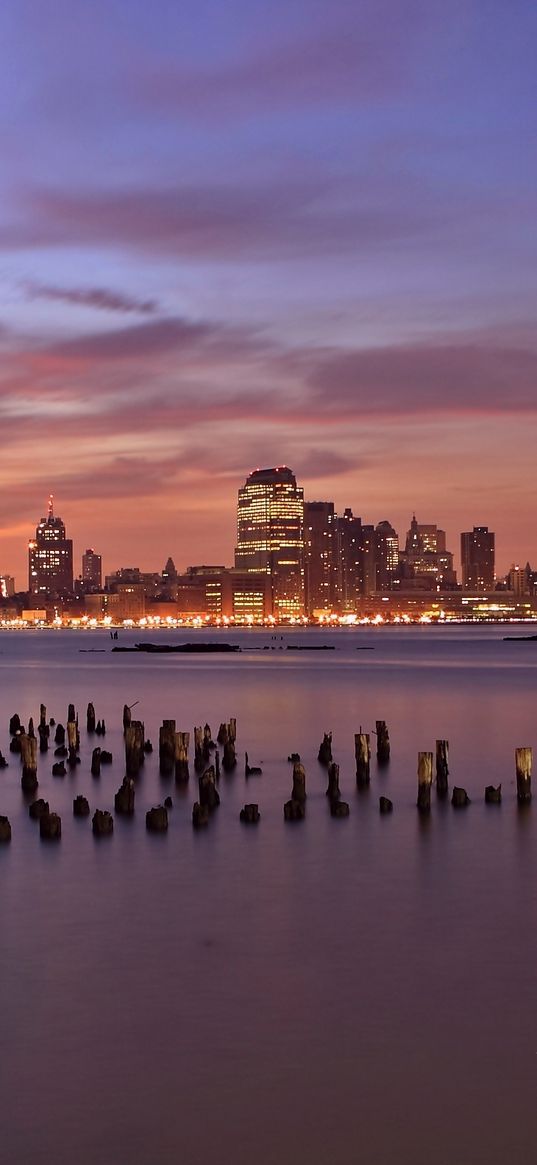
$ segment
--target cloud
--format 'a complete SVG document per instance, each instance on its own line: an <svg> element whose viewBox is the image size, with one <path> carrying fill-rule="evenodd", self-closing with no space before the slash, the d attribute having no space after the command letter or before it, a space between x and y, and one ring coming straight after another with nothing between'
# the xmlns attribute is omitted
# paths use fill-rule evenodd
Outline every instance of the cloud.
<svg viewBox="0 0 537 1165"><path fill-rule="evenodd" d="M159 311L159 303L153 299L143 300L124 294L101 288L63 288L31 281L27 281L23 285L26 294L29 299L43 299L65 303L78 307L86 307L115 313L153 315Z"/></svg>
<svg viewBox="0 0 537 1165"><path fill-rule="evenodd" d="M438 341L319 355L306 378L312 390L311 409L347 416L376 415L407 415L436 413L466 415L477 412L484 414L536 412L537 408L537 352L534 347L503 343L501 331L487 343L461 335L450 342Z"/></svg>

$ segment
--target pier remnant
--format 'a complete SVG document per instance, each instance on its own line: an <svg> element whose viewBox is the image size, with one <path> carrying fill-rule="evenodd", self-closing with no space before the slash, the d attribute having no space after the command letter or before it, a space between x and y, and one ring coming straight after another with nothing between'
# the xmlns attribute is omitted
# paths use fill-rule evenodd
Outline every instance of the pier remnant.
<svg viewBox="0 0 537 1165"><path fill-rule="evenodd" d="M175 767L175 740L176 724L175 720L164 719L159 731L159 767L160 775L166 777L173 775Z"/></svg>
<svg viewBox="0 0 537 1165"><path fill-rule="evenodd" d="M207 805L202 805L198 802L195 802L193 806L192 815L192 821L193 827L197 829L205 827L209 824L209 809Z"/></svg>
<svg viewBox="0 0 537 1165"><path fill-rule="evenodd" d="M390 814L393 810L393 802L388 798L384 796L380 796L379 801L379 809L381 814Z"/></svg>
<svg viewBox="0 0 537 1165"><path fill-rule="evenodd" d="M40 706L40 718L38 726L39 746L40 753L44 753L48 750L50 730L46 715L46 708L42 703Z"/></svg>
<svg viewBox="0 0 537 1165"><path fill-rule="evenodd" d="M91 734L95 733L96 725L96 721L94 705L90 702L87 706L87 712L86 716L87 724L87 732Z"/></svg>
<svg viewBox="0 0 537 1165"><path fill-rule="evenodd" d="M213 765L210 765L199 778L198 782L199 788L199 802L201 806L207 808L210 812L220 804L220 798L216 785L215 770Z"/></svg>
<svg viewBox="0 0 537 1165"><path fill-rule="evenodd" d="M389 733L386 722L379 719L376 723L377 745L377 761L379 765L384 765L388 763L390 759L390 744Z"/></svg>
<svg viewBox="0 0 537 1165"><path fill-rule="evenodd" d="M131 721L130 725L125 730L124 738L125 740L125 752L126 776L134 778L138 777L140 769L144 762L145 757L144 748L145 729L143 721Z"/></svg>
<svg viewBox="0 0 537 1165"><path fill-rule="evenodd" d="M371 755L370 742L370 737L368 733L362 733L361 731L355 735L356 784L362 786L369 783L370 779L370 759Z"/></svg>
<svg viewBox="0 0 537 1165"><path fill-rule="evenodd" d="M94 835L99 837L106 836L110 836L113 832L114 823L112 815L109 811L96 809L92 819L92 830Z"/></svg>
<svg viewBox="0 0 537 1165"><path fill-rule="evenodd" d="M417 807L422 812L429 812L433 771L433 756L432 752L418 752L418 788Z"/></svg>
<svg viewBox="0 0 537 1165"><path fill-rule="evenodd" d="M16 713L10 717L9 726L9 732L10 736L14 736L21 732L22 727L19 715Z"/></svg>
<svg viewBox="0 0 537 1165"><path fill-rule="evenodd" d="M247 824L256 824L260 821L260 816L258 804L252 803L248 804L245 804L243 808L240 812L240 821Z"/></svg>
<svg viewBox="0 0 537 1165"><path fill-rule="evenodd" d="M298 801L291 798L291 799L284 804L284 819L287 821L294 821L303 820L305 817L305 802Z"/></svg>
<svg viewBox="0 0 537 1165"><path fill-rule="evenodd" d="M437 794L440 798L446 796L448 792L448 781L449 769L448 765L449 743L447 740L436 740L436 786Z"/></svg>
<svg viewBox="0 0 537 1165"><path fill-rule="evenodd" d="M62 760L54 763L52 767L52 777L65 777L67 772L64 762Z"/></svg>
<svg viewBox="0 0 537 1165"><path fill-rule="evenodd" d="M454 786L452 792L452 797L451 802L454 807L458 808L465 807L470 804L470 799L465 789L460 787Z"/></svg>
<svg viewBox="0 0 537 1165"><path fill-rule="evenodd" d="M245 756L245 777L248 778L254 776L258 776L262 775L262 768L258 766L250 766L249 761L248 753L246 751Z"/></svg>
<svg viewBox="0 0 537 1165"><path fill-rule="evenodd" d="M40 832L40 838L44 840L60 840L61 836L61 818L56 812L50 812L42 815L39 820Z"/></svg>
<svg viewBox="0 0 537 1165"><path fill-rule="evenodd" d="M37 788L38 784L37 773L37 741L35 737L24 733L20 736L22 768L21 786L24 792L34 792Z"/></svg>
<svg viewBox="0 0 537 1165"><path fill-rule="evenodd" d="M323 734L323 739L319 747L318 758L319 763L326 767L332 762L332 732Z"/></svg>
<svg viewBox="0 0 537 1165"><path fill-rule="evenodd" d="M29 809L29 817L33 820L39 820L44 813L49 813L50 810L49 803L42 798L39 798L30 804Z"/></svg>
<svg viewBox="0 0 537 1165"><path fill-rule="evenodd" d="M292 800L302 803L306 801L306 775L304 765L300 762L295 762L293 769L293 781L291 797Z"/></svg>
<svg viewBox="0 0 537 1165"><path fill-rule="evenodd" d="M146 827L148 831L155 832L165 832L168 828L168 813L165 806L159 805L148 810L146 814Z"/></svg>
<svg viewBox="0 0 537 1165"><path fill-rule="evenodd" d="M100 777L101 773L101 769L102 751L100 747L95 747L92 752L91 769L91 775L96 778Z"/></svg>
<svg viewBox="0 0 537 1165"><path fill-rule="evenodd" d="M135 808L135 786L133 777L125 776L121 785L115 795L114 802L115 812L125 816L133 816Z"/></svg>
<svg viewBox="0 0 537 1165"><path fill-rule="evenodd" d="M190 732L175 732L174 741L174 752L175 780L177 784L183 784L189 781L189 771L188 752L190 737Z"/></svg>
<svg viewBox="0 0 537 1165"><path fill-rule="evenodd" d="M485 787L485 803L490 804L500 804L502 799L501 788L501 783L499 786L495 787L491 785Z"/></svg>
<svg viewBox="0 0 537 1165"><path fill-rule="evenodd" d="M4 815L0 815L0 844L10 842L12 835L11 825L8 817Z"/></svg>
<svg viewBox="0 0 537 1165"><path fill-rule="evenodd" d="M73 801L73 815L76 817L85 817L89 816L90 808L88 800L82 795L77 795Z"/></svg>
<svg viewBox="0 0 537 1165"><path fill-rule="evenodd" d="M332 761L328 766L328 786L326 790L326 795L331 800L339 800L340 796L339 779L339 765Z"/></svg>
<svg viewBox="0 0 537 1165"><path fill-rule="evenodd" d="M515 750L516 777L517 785L517 799L519 804L528 804L531 800L532 747L523 747Z"/></svg>
<svg viewBox="0 0 537 1165"><path fill-rule="evenodd" d="M131 725L132 717L131 710L130 706L125 704L123 708L123 716L122 720L123 726L123 730L124 734L129 726Z"/></svg>

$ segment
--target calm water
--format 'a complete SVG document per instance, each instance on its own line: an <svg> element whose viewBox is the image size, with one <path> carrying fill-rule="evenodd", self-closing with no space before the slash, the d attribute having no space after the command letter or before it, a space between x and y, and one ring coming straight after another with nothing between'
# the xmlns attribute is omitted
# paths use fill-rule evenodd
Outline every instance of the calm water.
<svg viewBox="0 0 537 1165"><path fill-rule="evenodd" d="M475 1165L534 1164L537 1132L537 809L516 809L513 748L537 743L537 644L503 643L504 629L393 628L325 633L225 633L245 649L239 656L142 658L112 653L105 633L31 632L0 635L0 746L11 765L0 777L0 810L12 820L12 845L0 847L1 1080L0 1099L2 1162L92 1165L252 1165ZM156 744L161 719L174 717L181 730L237 716L240 763L235 775L221 779L221 806L206 832L193 833L190 814L197 784L193 771L186 793L159 778L156 751L138 782L135 820L116 819L114 837L96 842L89 821L72 819L72 796L83 791L94 807L109 808L123 776L122 705L137 700L136 713ZM38 717L40 700L64 723L69 700L80 710L82 763L73 777L51 778L52 754L40 759L39 791L62 816L63 836L59 845L41 843L20 788L19 759L8 754L8 716ZM465 785L473 801L465 812L434 803L429 821L420 820L415 807L417 751L433 748L437 736L450 739L450 782ZM388 772L373 768L370 790L356 793L352 734L386 718L393 746ZM322 733L332 729L343 797L352 805L349 820L331 820L325 795L326 775L315 759ZM95 782L88 771L92 746L84 727L88 699L106 720L114 764ZM308 797L306 822L285 826L281 807L292 786L287 753L297 750L306 764ZM171 792L174 802L167 836L147 835L144 810ZM263 820L257 829L239 825L238 811L246 800L258 800ZM504 800L500 808L483 805L483 785L502 781ZM287 652L286 644L333 641L333 653ZM246 782L241 767L245 748L264 775ZM394 799L393 816L379 818L379 793Z"/></svg>

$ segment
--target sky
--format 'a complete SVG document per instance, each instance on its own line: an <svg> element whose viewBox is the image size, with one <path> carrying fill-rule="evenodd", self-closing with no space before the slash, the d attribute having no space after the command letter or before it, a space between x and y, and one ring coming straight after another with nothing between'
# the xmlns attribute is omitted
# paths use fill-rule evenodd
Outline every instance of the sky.
<svg viewBox="0 0 537 1165"><path fill-rule="evenodd" d="M0 570L27 586L27 545L52 493L75 546L75 568L89 545L102 554L106 572L130 564L157 571L171 554L179 569L198 562L233 564L237 491L252 468L288 464L310 500L332 500L370 522L390 519L403 540L411 517L443 527L458 560L460 531L484 524L496 532L497 570L537 558L535 450L537 433L536 35L537 7L529 0L262 0L4 0L0 8Z"/></svg>

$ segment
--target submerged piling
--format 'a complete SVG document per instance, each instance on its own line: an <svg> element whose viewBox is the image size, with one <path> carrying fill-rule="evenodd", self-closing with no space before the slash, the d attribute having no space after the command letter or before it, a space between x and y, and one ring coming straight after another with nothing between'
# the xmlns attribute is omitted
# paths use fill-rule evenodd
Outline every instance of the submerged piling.
<svg viewBox="0 0 537 1165"><path fill-rule="evenodd" d="M417 807L422 812L429 812L430 808L431 788L433 776L433 756L432 752L418 752L418 786Z"/></svg>
<svg viewBox="0 0 537 1165"><path fill-rule="evenodd" d="M436 785L437 795L440 797L446 796L448 791L448 779L449 771L448 762L449 744L447 740L436 740Z"/></svg>
<svg viewBox="0 0 537 1165"><path fill-rule="evenodd" d="M390 742L388 729L385 721L381 720L376 721L377 747L377 761L380 766L388 763L390 759Z"/></svg>
<svg viewBox="0 0 537 1165"><path fill-rule="evenodd" d="M515 750L516 777L517 785L517 799L520 804L528 804L531 800L532 747L523 747Z"/></svg>
<svg viewBox="0 0 537 1165"><path fill-rule="evenodd" d="M360 732L355 735L355 739L356 781L358 785L363 785L369 783L370 779L370 757L371 755L369 734Z"/></svg>

